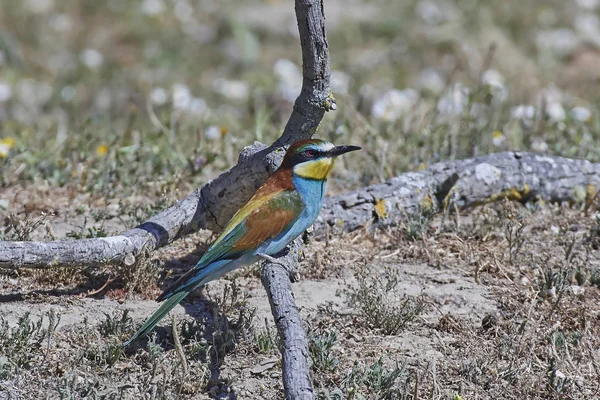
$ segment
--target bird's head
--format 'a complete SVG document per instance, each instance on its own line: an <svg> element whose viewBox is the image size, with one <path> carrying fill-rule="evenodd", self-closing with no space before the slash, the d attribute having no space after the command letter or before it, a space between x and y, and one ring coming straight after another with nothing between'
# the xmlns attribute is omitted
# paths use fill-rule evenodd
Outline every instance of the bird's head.
<svg viewBox="0 0 600 400"><path fill-rule="evenodd" d="M335 146L331 143L320 139L308 139L298 141L291 145L286 154L282 163L282 168L291 168L294 174L306 179L321 180L325 180L332 168L336 157L340 155L351 151L360 150L361 148L357 146Z"/></svg>

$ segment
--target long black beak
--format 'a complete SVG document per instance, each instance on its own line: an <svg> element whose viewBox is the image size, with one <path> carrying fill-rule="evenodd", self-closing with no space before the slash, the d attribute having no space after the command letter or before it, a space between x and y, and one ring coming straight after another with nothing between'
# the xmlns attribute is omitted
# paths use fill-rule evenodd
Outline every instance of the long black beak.
<svg viewBox="0 0 600 400"><path fill-rule="evenodd" d="M341 146L337 146L328 152L329 157L336 157L343 154L348 152L360 150L362 148L358 146L343 145Z"/></svg>

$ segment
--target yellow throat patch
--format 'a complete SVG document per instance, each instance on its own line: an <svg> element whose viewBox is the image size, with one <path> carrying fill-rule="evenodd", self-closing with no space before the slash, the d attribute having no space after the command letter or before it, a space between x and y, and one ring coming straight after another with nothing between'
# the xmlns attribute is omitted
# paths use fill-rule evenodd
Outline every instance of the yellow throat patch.
<svg viewBox="0 0 600 400"><path fill-rule="evenodd" d="M307 161L297 165L294 168L294 173L299 176L303 178L317 180L325 180L333 167L334 163L334 159L329 157L311 161Z"/></svg>

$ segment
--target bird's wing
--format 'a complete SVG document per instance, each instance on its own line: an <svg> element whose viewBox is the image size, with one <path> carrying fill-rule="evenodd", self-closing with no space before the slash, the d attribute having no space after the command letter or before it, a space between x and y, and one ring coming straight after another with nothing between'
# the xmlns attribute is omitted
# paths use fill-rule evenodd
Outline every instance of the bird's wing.
<svg viewBox="0 0 600 400"><path fill-rule="evenodd" d="M254 250L262 243L269 239L276 237L298 218L304 209L304 203L297 191L285 190L260 198L253 198L235 214L220 236L204 255L195 268L202 268L202 264L206 264L226 259L233 259L238 257L243 253Z"/></svg>
<svg viewBox="0 0 600 400"><path fill-rule="evenodd" d="M222 264L229 260L234 260L253 251L262 243L277 236L296 221L304 209L304 203L297 191L286 190L260 198L253 198L236 213L219 237L198 262L196 266L177 281L156 300L160 301L166 299L176 293L183 291L190 291L194 286L206 283L202 280L214 272L211 267L217 263Z"/></svg>

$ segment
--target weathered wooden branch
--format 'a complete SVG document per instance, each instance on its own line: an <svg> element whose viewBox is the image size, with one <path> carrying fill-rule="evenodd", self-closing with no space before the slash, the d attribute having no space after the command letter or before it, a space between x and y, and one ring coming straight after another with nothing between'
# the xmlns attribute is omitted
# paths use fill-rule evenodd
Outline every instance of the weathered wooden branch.
<svg viewBox="0 0 600 400"><path fill-rule="evenodd" d="M291 279L297 272L299 258L302 246L298 238L286 250L283 254L277 257L278 263L265 262L262 269L262 282L268 296L272 312L281 340L280 350L283 358L282 369L283 374L282 378L287 399L296 399L305 400L314 399L314 393L309 371L310 363L309 359L307 339L291 288Z"/></svg>
<svg viewBox="0 0 600 400"><path fill-rule="evenodd" d="M327 197L315 227L316 234L326 229L350 231L371 224L386 225L399 223L408 216L422 211L424 207L433 212L438 212L449 206L465 209L475 205L505 197L521 201L540 199L551 202L581 202L600 189L600 165L583 160L577 160L519 152L504 152L471 159L438 163L418 172L405 173L386 182L336 196ZM137 228L113 237L95 239L43 242L0 242L0 267L21 267L46 268L55 266L84 265L126 261L128 254L132 259L144 245L144 237L136 234L140 229L167 238L160 231L172 232L177 227L187 226L183 221L192 219L191 215L198 207L199 200L190 196ZM166 240L149 249L167 244Z"/></svg>
<svg viewBox="0 0 600 400"><path fill-rule="evenodd" d="M444 210L465 209L488 202L506 198L523 202L540 199L550 202L571 202L580 203L593 200L600 188L600 164L554 156L543 156L525 152L503 152L470 159L437 163L421 171L406 173L385 182L340 195L326 198L314 230L318 233L329 229L335 231L351 231L367 225L394 225L414 214L426 212L436 213Z"/></svg>

